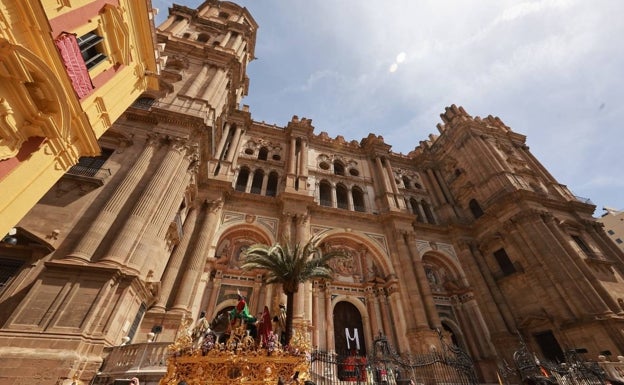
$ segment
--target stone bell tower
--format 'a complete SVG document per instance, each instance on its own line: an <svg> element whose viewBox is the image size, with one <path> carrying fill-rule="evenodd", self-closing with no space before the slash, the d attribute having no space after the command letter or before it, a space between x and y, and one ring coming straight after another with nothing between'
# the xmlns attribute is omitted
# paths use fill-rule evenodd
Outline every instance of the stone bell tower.
<svg viewBox="0 0 624 385"><path fill-rule="evenodd" d="M493 303L499 311L491 331L495 346L505 346L505 339L518 331L546 358L554 361L563 359L565 349L576 346L590 347L597 350L616 349L624 345L622 334L617 331L622 311L618 292L610 287L624 274L622 254L609 243L592 218L595 206L574 196L566 187L558 182L529 151L525 136L514 132L497 117L473 118L460 107L450 106L441 116L443 123L437 126L441 134L420 145L437 184L435 191L440 197L440 211L447 222L471 226L472 234L459 240L462 257L467 265L479 266L481 273L468 279L475 282L481 281L492 297L481 299Z"/></svg>
<svg viewBox="0 0 624 385"><path fill-rule="evenodd" d="M249 81L246 72L247 65L254 59L255 42L258 25L246 9L232 3L207 0L196 9L178 5L171 6L169 18L158 28L158 42L165 44L166 66L161 78L161 88L167 95L158 101L158 107L170 113L175 113L202 118L211 138L210 145L203 151L208 151L212 157L215 153L217 144L225 131L227 136L226 122L229 115L238 108L239 102L248 93Z"/></svg>

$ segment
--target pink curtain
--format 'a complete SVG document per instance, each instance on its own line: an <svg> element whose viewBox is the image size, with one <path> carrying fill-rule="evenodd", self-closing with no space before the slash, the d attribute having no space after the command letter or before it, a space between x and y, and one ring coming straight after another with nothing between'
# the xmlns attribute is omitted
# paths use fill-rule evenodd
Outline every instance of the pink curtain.
<svg viewBox="0 0 624 385"><path fill-rule="evenodd" d="M63 33L54 41L61 55L62 59L72 83L74 89L80 99L89 94L94 87L85 64L75 35L68 33Z"/></svg>

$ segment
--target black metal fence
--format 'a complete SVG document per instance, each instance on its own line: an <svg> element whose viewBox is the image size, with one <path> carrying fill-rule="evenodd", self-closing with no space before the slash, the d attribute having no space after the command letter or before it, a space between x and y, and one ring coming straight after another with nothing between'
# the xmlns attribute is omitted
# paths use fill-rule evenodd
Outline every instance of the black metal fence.
<svg viewBox="0 0 624 385"><path fill-rule="evenodd" d="M409 385L413 384L422 385L450 384L467 385L477 384L473 363L468 355L456 347L444 345L442 352L432 352L427 354L411 355L399 355L392 350L384 336L380 336L375 339L372 353L366 356L354 355L341 355L320 351L312 352L311 373L311 380L318 385L350 384Z"/></svg>
<svg viewBox="0 0 624 385"><path fill-rule="evenodd" d="M601 366L596 362L585 359L583 355L583 349L575 349L564 352L564 359L560 362L554 362L546 360L540 360L534 352L531 352L520 335L520 346L513 354L515 368L501 368L500 372L503 373L504 382L508 383L507 378L512 377L519 378L522 383L529 385L605 385L609 383L605 372Z"/></svg>

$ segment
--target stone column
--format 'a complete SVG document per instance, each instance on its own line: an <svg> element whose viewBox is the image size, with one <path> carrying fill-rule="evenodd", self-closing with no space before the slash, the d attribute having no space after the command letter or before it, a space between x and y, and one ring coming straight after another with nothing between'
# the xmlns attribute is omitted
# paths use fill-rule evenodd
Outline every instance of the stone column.
<svg viewBox="0 0 624 385"><path fill-rule="evenodd" d="M223 200L219 199L211 202L206 202L202 212L205 217L201 226L193 249L190 253L183 278L181 281L181 285L178 291L173 310L188 311L192 300L193 293L196 289L197 281L204 268L209 247L213 235L223 206Z"/></svg>
<svg viewBox="0 0 624 385"><path fill-rule="evenodd" d="M388 159L386 159L385 166L387 177L390 183L390 185L394 194L398 195L399 193L398 187L397 187L392 168Z"/></svg>
<svg viewBox="0 0 624 385"><path fill-rule="evenodd" d="M336 186L334 182L331 182L331 192L332 206L330 207L337 208L338 206L336 189Z"/></svg>
<svg viewBox="0 0 624 385"><path fill-rule="evenodd" d="M347 196L348 210L353 211L354 211L354 207L352 191L353 190L349 189L348 192Z"/></svg>
<svg viewBox="0 0 624 385"><path fill-rule="evenodd" d="M131 255L130 261L130 265L142 266L142 272L146 272L152 269L155 276L159 277L165 267L165 261L158 257L161 252L165 250L166 233L178 209L181 200L184 196L184 192L191 177L188 167L195 154L189 156L185 156L174 172L173 177L156 206L156 210L147 223L143 233L137 245Z"/></svg>
<svg viewBox="0 0 624 385"><path fill-rule="evenodd" d="M378 155L375 159L375 163L377 168L377 172L381 181L382 192L385 194L389 193L391 189L390 188L389 183L385 174L384 168L380 158Z"/></svg>
<svg viewBox="0 0 624 385"><path fill-rule="evenodd" d="M428 320L429 322L429 326L433 329L441 329L441 322L433 297L429 283L422 262L421 257L418 252L418 248L416 243L415 234L411 233L406 233L404 236L409 248L412 259L413 267L416 274L416 281L420 289L420 293L424 302Z"/></svg>
<svg viewBox="0 0 624 385"><path fill-rule="evenodd" d="M188 249L189 243L194 231L197 220L197 207L190 210L183 227L184 233L180 242L173 251L161 280L160 296L157 304L153 307L153 311L161 312L166 310L166 306L168 301L186 253Z"/></svg>
<svg viewBox="0 0 624 385"><path fill-rule="evenodd" d="M282 214L281 223L281 237L283 241L288 242L292 242L293 238L291 234L291 230L293 219L293 215L289 213L284 213Z"/></svg>
<svg viewBox="0 0 624 385"><path fill-rule="evenodd" d="M309 214L299 214L295 217L296 223L296 238L295 243L298 243L303 246L307 243L309 230L308 228L309 224ZM293 319L297 320L297 319L301 320L305 319L305 294L306 290L305 285L308 283L300 284L299 290L295 293L293 315Z"/></svg>
<svg viewBox="0 0 624 385"><path fill-rule="evenodd" d="M328 351L335 351L334 325L333 322L333 308L331 298L331 288L329 283L326 283L324 290L325 296L325 311L326 337L327 345L326 347Z"/></svg>
<svg viewBox="0 0 624 385"><path fill-rule="evenodd" d="M208 304L205 308L213 311L212 316L216 316L217 297L220 290L223 278L223 270L218 268L217 268L215 272L214 278L212 282L212 291L209 298Z"/></svg>
<svg viewBox="0 0 624 385"><path fill-rule="evenodd" d="M390 319L391 315L388 305L388 299L386 294L386 290L382 287L378 287L376 290L378 301L381 308L381 317L383 328L383 333L396 347L396 341L394 329L392 320Z"/></svg>
<svg viewBox="0 0 624 385"><path fill-rule="evenodd" d="M296 165L296 138L292 137L291 136L289 153L290 155L288 165L288 172L289 174L293 174L295 173Z"/></svg>
<svg viewBox="0 0 624 385"><path fill-rule="evenodd" d="M161 24L158 28L159 31L165 31L172 25L175 20L175 16L173 15L172 15L168 17L166 21Z"/></svg>
<svg viewBox="0 0 624 385"><path fill-rule="evenodd" d="M222 82L226 77L226 71L221 68L218 68L213 77L210 81L208 85L201 96L201 99L208 101L212 100L211 99L217 91L219 87Z"/></svg>
<svg viewBox="0 0 624 385"><path fill-rule="evenodd" d="M266 193L268 181L268 173L264 173L263 178L260 194L261 195L266 196Z"/></svg>
<svg viewBox="0 0 624 385"><path fill-rule="evenodd" d="M428 221L424 211L422 205L420 201L417 201L417 208L416 206L417 213L414 214L417 214L421 218L423 223L428 223Z"/></svg>
<svg viewBox="0 0 624 385"><path fill-rule="evenodd" d="M217 152L216 152L218 160L220 160L224 158L225 154L223 154L224 147L227 139L228 138L231 127L230 123L225 123L222 135L219 142L217 149Z"/></svg>
<svg viewBox="0 0 624 385"><path fill-rule="evenodd" d="M225 35L223 39L220 43L219 45L222 47L226 47L226 46L229 41L231 37L232 31L228 31L226 35Z"/></svg>
<svg viewBox="0 0 624 385"><path fill-rule="evenodd" d="M397 338L405 334L408 329L405 317L406 313L399 297L400 297L398 284L395 283L388 287L388 297L392 307L393 325L394 325L393 330L395 334L395 340L400 351L404 352L408 352L410 351L408 338Z"/></svg>
<svg viewBox="0 0 624 385"><path fill-rule="evenodd" d="M367 311L368 311L370 322L370 335L376 336L381 330L379 327L378 316L375 305L375 300L376 302L374 287L370 285L368 285L365 290L366 296Z"/></svg>
<svg viewBox="0 0 624 385"><path fill-rule="evenodd" d="M230 144L226 160L228 161L226 162L232 162L233 159L235 155L242 132L242 130L240 127L236 126L234 136Z"/></svg>
<svg viewBox="0 0 624 385"><path fill-rule="evenodd" d="M320 346L320 335L319 331L322 320L320 317L319 301L320 293L319 293L322 283L315 281L312 287L312 307L311 312L312 324L313 328L312 329L313 333L312 338L312 342L313 346L318 347Z"/></svg>
<svg viewBox="0 0 624 385"><path fill-rule="evenodd" d="M432 169L426 169L426 174L433 188L434 192L434 196L437 196L439 204L443 204L448 203L448 202L445 196L442 191L437 179L434 174Z"/></svg>
<svg viewBox="0 0 624 385"><path fill-rule="evenodd" d="M398 256L393 258L394 269L399 277L399 283L396 285L401 285L404 289L400 296L404 301L404 305L412 310L414 316L409 318L406 327L405 332L412 333L417 330L429 330L430 326L427 321L427 312L423 305L423 301L426 305L426 299L421 287L422 283L418 282L418 276L414 274L414 265L410 257L411 252L406 245L403 233L397 231L394 235L396 246L398 250Z"/></svg>
<svg viewBox="0 0 624 385"><path fill-rule="evenodd" d="M123 266L128 262L134 245L138 237L143 231L145 225L150 218L159 199L162 195L166 186L168 185L174 171L182 160L185 147L181 141L174 140L155 173L137 201L124 225L113 243L111 248L101 261ZM141 266L135 266L136 269Z"/></svg>
<svg viewBox="0 0 624 385"><path fill-rule="evenodd" d="M249 173L249 178L247 179L247 183L245 188L245 192L250 193L251 191L252 186L255 174L258 170L253 170L253 171Z"/></svg>
<svg viewBox="0 0 624 385"><path fill-rule="evenodd" d="M299 175L302 176L307 176L308 174L308 163L307 165L308 157L308 144L307 139L303 138L301 141L301 152L299 168Z"/></svg>
<svg viewBox="0 0 624 385"><path fill-rule="evenodd" d="M608 313L613 312L618 313L620 308L617 303L590 269L584 261L577 258L571 258L568 267L577 269L585 279L580 282L586 281L585 289L586 293L591 296L590 300L598 309L596 310ZM564 248L566 248L570 255L577 255L576 251L571 247L569 242L563 235L560 229L554 223L552 215L546 215L546 224Z"/></svg>
<svg viewBox="0 0 624 385"><path fill-rule="evenodd" d="M468 241L461 240L458 244L459 251L458 256L462 265L466 271L467 275L480 278L471 282L471 286L475 288L476 292L482 293L479 300L484 304L484 308L490 310L484 314L488 317L487 322L490 331L497 333L509 332L515 330L515 324L506 302L488 269L482 256L479 255L479 261L472 251L476 250L476 246Z"/></svg>
<svg viewBox="0 0 624 385"><path fill-rule="evenodd" d="M189 20L185 18L175 23L170 30L171 34L173 35L177 35L183 31L188 25L189 24Z"/></svg>
<svg viewBox="0 0 624 385"><path fill-rule="evenodd" d="M139 157L130 169L130 170L108 200L97 216L91 223L90 227L81 238L78 244L67 258L90 261L113 222L118 216L122 208L146 171L158 142L155 136L149 136L145 146Z"/></svg>
<svg viewBox="0 0 624 385"><path fill-rule="evenodd" d="M492 344L488 327L483 318L482 314L474 297L473 293L470 292L469 299L464 302L464 306L468 315L468 320L473 326L477 338L475 340L483 357L492 357L496 355L496 351Z"/></svg>
<svg viewBox="0 0 624 385"><path fill-rule="evenodd" d="M200 88L203 84L205 80L206 76L208 72L208 65L204 64L201 69L197 76L193 80L189 88L185 93L188 96L194 98L199 97L198 92Z"/></svg>

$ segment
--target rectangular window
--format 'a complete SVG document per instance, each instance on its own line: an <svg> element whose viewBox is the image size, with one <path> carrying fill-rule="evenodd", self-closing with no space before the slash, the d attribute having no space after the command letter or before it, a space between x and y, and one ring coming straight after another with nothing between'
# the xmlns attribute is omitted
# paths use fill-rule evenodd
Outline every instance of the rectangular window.
<svg viewBox="0 0 624 385"><path fill-rule="evenodd" d="M572 238L580 249L582 250L582 252L588 256L592 256L592 254L593 254L591 250L583 240L583 239L576 235L572 235Z"/></svg>
<svg viewBox="0 0 624 385"><path fill-rule="evenodd" d="M71 167L68 173L75 175L91 177L95 177L98 172L114 151L110 149L106 149L102 148L101 155L94 157L80 157L77 164Z"/></svg>
<svg viewBox="0 0 624 385"><path fill-rule="evenodd" d="M614 235L614 231L610 229L610 230L607 231L609 235Z"/></svg>
<svg viewBox="0 0 624 385"><path fill-rule="evenodd" d="M17 275L23 264L23 261L5 258L0 257L0 295L7 288L16 275Z"/></svg>
<svg viewBox="0 0 624 385"><path fill-rule="evenodd" d="M103 49L101 43L104 39L96 34L94 30L82 36L77 38L78 45L80 49L83 59L88 70L89 70L106 59L106 57L103 53Z"/></svg>
<svg viewBox="0 0 624 385"><path fill-rule="evenodd" d="M128 333L128 336L130 339L131 342L138 329L138 327L142 319L147 307L145 303L141 303L141 304L133 322Z"/></svg>
<svg viewBox="0 0 624 385"><path fill-rule="evenodd" d="M616 243L621 244L623 243L622 239L618 238L614 241L616 241Z"/></svg>
<svg viewBox="0 0 624 385"><path fill-rule="evenodd" d="M500 268L504 276L510 275L516 272L516 269L514 265L503 248L497 250L493 253Z"/></svg>
<svg viewBox="0 0 624 385"><path fill-rule="evenodd" d="M565 357L562 349L551 330L546 331L534 334L534 337L543 354L544 358L552 362L565 362Z"/></svg>

